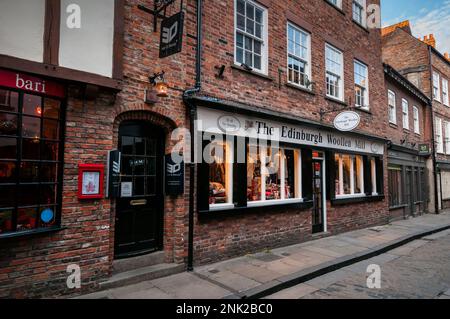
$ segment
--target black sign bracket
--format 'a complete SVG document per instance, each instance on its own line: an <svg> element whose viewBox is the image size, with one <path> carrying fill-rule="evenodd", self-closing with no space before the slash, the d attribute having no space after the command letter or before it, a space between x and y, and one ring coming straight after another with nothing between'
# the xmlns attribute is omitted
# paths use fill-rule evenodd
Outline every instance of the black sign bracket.
<svg viewBox="0 0 450 319"><path fill-rule="evenodd" d="M167 18L166 15L168 6L169 6L175 2L177 0L154 0L154 6L153 10L146 7L142 5L138 5L138 9L139 9L154 16L154 22L153 20L154 28L154 32L157 32L158 19L163 19ZM181 2L181 9L182 11L183 4L183 0Z"/></svg>

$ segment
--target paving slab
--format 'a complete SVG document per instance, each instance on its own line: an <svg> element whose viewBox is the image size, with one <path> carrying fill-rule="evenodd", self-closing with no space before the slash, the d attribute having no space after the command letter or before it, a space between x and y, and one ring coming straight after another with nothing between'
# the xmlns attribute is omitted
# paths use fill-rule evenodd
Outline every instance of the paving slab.
<svg viewBox="0 0 450 319"><path fill-rule="evenodd" d="M289 288L266 297L263 299L299 299L316 291L320 289L319 288L306 284L301 284L294 287Z"/></svg>

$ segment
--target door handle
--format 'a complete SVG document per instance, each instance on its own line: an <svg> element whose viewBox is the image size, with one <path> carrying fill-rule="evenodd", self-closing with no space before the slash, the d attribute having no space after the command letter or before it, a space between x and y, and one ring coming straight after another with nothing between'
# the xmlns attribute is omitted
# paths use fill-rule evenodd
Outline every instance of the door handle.
<svg viewBox="0 0 450 319"><path fill-rule="evenodd" d="M145 199L141 200L134 200L130 201L130 205L133 206L143 206L147 204L147 200Z"/></svg>

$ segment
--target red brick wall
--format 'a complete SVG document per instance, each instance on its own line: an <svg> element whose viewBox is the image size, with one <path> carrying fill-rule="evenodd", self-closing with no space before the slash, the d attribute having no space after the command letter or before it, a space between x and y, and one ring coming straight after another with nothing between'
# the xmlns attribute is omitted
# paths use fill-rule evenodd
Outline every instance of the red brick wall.
<svg viewBox="0 0 450 319"><path fill-rule="evenodd" d="M204 28L203 76L204 80L202 93L223 99L236 101L320 122L319 110L323 108L327 110L342 106L325 99L325 39L332 38L344 47L345 98L354 101L354 87L353 62L356 57L369 65L370 113L360 112L361 120L359 131L387 138L387 101L381 55L381 37L378 29L367 32L353 22L351 16L351 1L343 1L345 16L324 1L271 1L268 8L269 26L269 54L268 77L257 76L231 67L234 63L234 0L217 2L205 1ZM311 209L252 213L236 217L234 216L197 222L195 230L195 263L212 262L231 256L306 240L311 238ZM286 36L287 16L298 16L312 26L312 79L316 84L312 94L287 86L287 43ZM329 232L336 233L387 222L389 217L388 202L384 201L333 207L328 202ZM226 65L223 81L217 79L215 66ZM332 124L335 113L325 116L323 124ZM279 68L284 70L279 83ZM385 176L385 194L387 194L387 176ZM375 3L380 1L367 1Z"/></svg>

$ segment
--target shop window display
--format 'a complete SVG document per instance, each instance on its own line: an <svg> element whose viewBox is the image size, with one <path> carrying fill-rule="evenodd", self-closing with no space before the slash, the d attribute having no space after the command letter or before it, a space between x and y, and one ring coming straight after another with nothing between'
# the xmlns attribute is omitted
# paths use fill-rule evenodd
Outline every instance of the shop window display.
<svg viewBox="0 0 450 319"><path fill-rule="evenodd" d="M209 186L209 204L212 206L232 203L231 187L232 169L232 152L231 147L228 143L214 141L208 146L210 158L209 177L210 175Z"/></svg>

